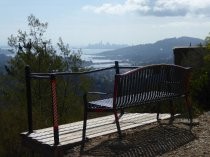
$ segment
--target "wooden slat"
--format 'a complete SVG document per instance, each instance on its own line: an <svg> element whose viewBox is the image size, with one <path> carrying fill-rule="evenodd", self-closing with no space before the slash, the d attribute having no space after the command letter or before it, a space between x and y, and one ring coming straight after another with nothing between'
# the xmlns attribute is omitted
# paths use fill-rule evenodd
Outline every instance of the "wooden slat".
<svg viewBox="0 0 210 157"><path fill-rule="evenodd" d="M114 116L112 115L108 115L110 116L101 117L87 120L88 125L86 133L88 138L92 138L117 132L116 125L114 121ZM83 123L81 120L80 122L76 122L59 126L59 135L60 143L57 147L61 148L66 146L67 145L75 145L76 143L80 143L82 139L82 129ZM120 121L121 130L124 130L129 129L157 121L156 118L156 114L146 113L126 113L120 118L119 122ZM34 143L39 147L43 146L44 145L51 147L56 147L54 146L53 127L37 130L30 134L25 133L27 132L21 133L22 140L26 140L27 144L29 142ZM166 119L170 117L170 114L160 114L160 118L162 119Z"/></svg>

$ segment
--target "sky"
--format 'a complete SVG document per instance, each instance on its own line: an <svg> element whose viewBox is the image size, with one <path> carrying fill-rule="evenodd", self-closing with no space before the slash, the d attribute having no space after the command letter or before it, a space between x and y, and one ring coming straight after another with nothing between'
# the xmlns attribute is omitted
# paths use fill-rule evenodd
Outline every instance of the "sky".
<svg viewBox="0 0 210 157"><path fill-rule="evenodd" d="M97 43L101 41L104 43L109 42L109 43L134 45L154 42L166 38L186 36L195 37L203 39L210 33L210 0L0 0L0 45L7 45L7 39L11 34L16 35L18 30L27 30L27 17L32 14L38 18L43 22L48 22L48 27L45 39L52 39L53 43L57 43L60 36L66 44L67 43L71 46L83 46L92 43Z"/></svg>

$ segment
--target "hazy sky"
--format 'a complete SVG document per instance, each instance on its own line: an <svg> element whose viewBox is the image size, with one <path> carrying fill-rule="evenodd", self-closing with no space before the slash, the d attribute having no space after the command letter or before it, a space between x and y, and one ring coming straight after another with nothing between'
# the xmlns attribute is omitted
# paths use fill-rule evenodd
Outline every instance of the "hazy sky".
<svg viewBox="0 0 210 157"><path fill-rule="evenodd" d="M59 37L72 46L77 45L85 45L89 43L95 43L100 41L113 43L134 44L150 43L164 38L186 36L196 37L204 39L210 31L210 0L0 0L0 44L3 45L7 44L7 38L12 34L17 34L18 29L25 30L27 27L27 18L31 13L44 22L48 22L47 38L51 38L53 42L57 42Z"/></svg>

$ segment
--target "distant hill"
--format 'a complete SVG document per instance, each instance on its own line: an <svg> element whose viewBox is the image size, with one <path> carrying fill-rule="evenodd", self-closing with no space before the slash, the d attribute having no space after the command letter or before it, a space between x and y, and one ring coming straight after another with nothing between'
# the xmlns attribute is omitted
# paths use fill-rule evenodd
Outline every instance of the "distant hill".
<svg viewBox="0 0 210 157"><path fill-rule="evenodd" d="M105 56L106 58L118 60L123 60L131 63L137 65L147 64L164 63L172 63L173 61L173 49L174 47L191 46L197 46L204 43L204 40L196 38L188 37L181 37L179 38L170 38L158 41L154 43L148 44L143 44L132 46L127 47L110 51L103 52L99 54Z"/></svg>

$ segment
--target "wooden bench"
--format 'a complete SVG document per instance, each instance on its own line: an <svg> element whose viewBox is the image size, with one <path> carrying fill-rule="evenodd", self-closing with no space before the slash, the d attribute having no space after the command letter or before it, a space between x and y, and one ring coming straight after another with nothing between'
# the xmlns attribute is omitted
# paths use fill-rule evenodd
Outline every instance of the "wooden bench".
<svg viewBox="0 0 210 157"><path fill-rule="evenodd" d="M191 104L189 98L189 82L190 78L191 68L186 68L176 65L162 64L160 65L153 65L141 67L122 74L116 74L114 82L114 89L112 94L110 97L106 97L106 93L94 92L89 92L84 95L84 112L83 131L82 135L83 147L86 139L86 135L87 119L88 112L113 112L119 137L121 137L121 131L120 127L119 118L124 114L124 109L137 106L141 107L143 104L154 103L158 104L162 101L169 101L170 106L173 107L173 100L177 98L184 97L185 102L188 109L190 124L192 124ZM105 97L101 99L92 101L88 100L88 94L99 95L104 95ZM174 116L173 109L171 109L171 119ZM157 111L157 120L159 120L159 111ZM120 112L120 114L117 113Z"/></svg>

